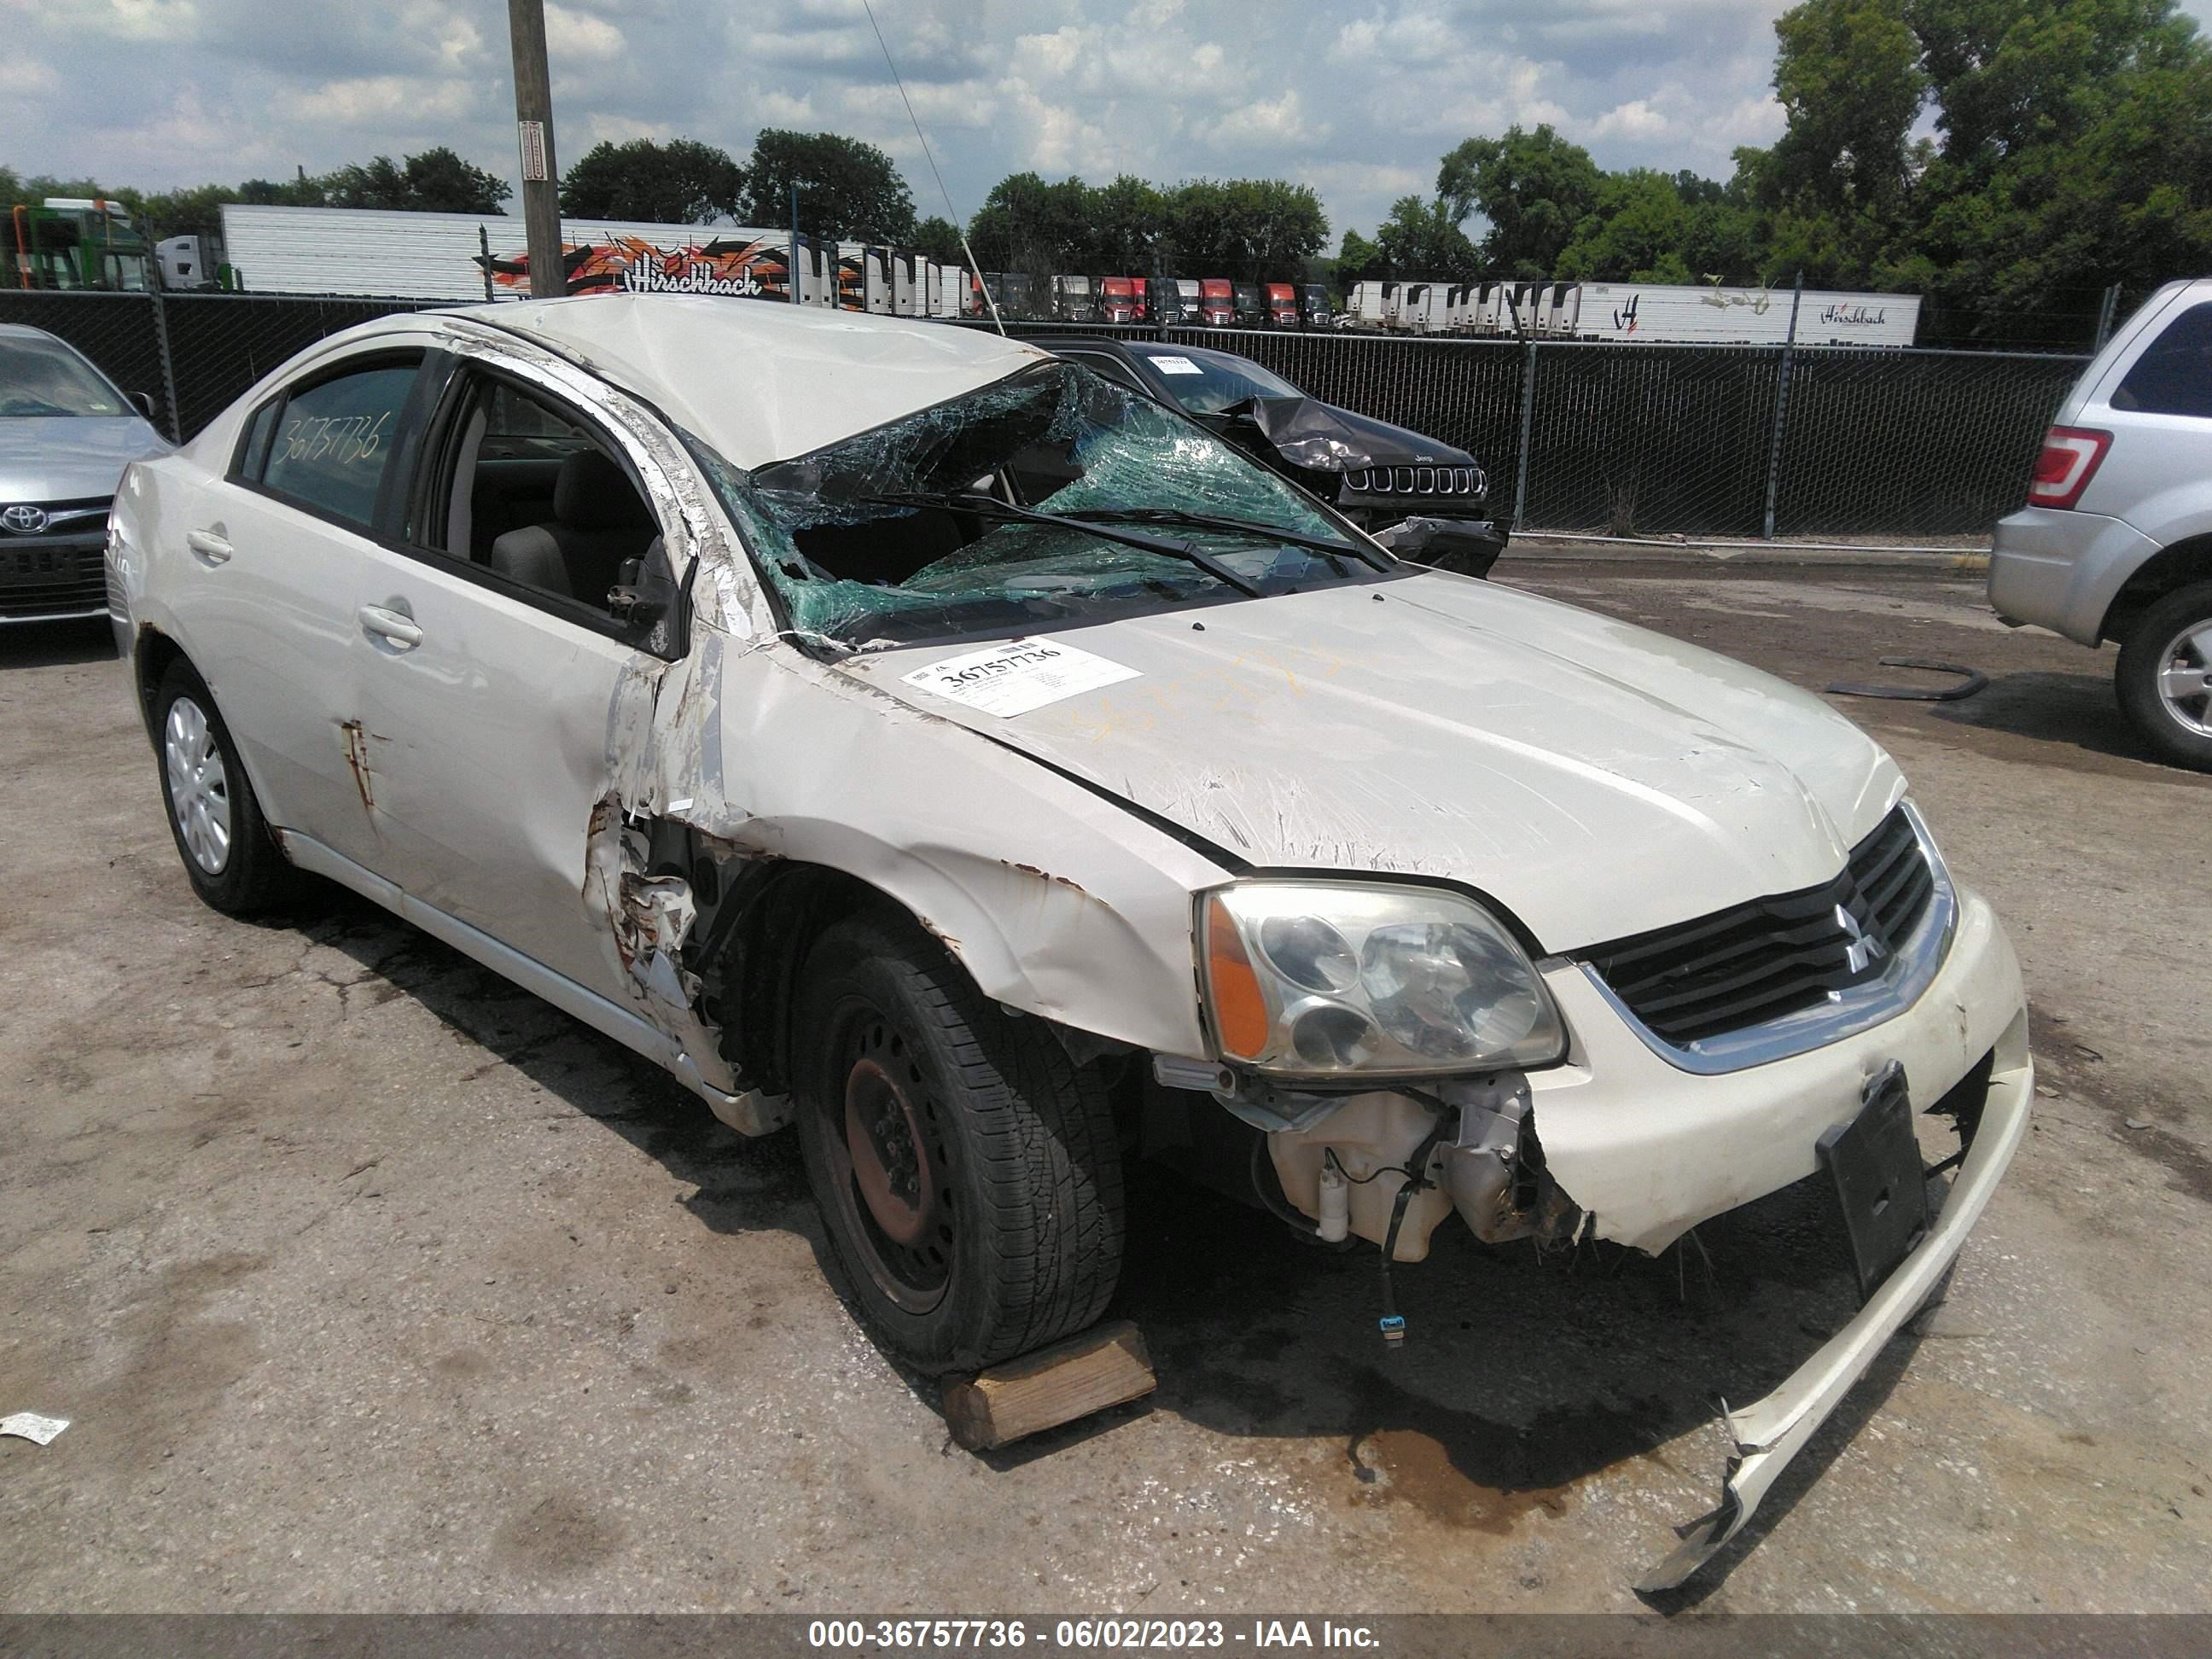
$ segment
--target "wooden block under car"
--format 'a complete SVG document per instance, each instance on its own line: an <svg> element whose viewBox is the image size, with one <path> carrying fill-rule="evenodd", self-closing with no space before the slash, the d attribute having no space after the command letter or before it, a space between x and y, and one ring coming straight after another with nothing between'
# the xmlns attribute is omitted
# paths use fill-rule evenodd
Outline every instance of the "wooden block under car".
<svg viewBox="0 0 2212 1659"><path fill-rule="evenodd" d="M961 1447L975 1451L995 1449L1040 1431L1152 1393L1158 1384L1141 1334L1133 1322L1118 1321L980 1372L971 1379L947 1384L942 1404L952 1436Z"/></svg>

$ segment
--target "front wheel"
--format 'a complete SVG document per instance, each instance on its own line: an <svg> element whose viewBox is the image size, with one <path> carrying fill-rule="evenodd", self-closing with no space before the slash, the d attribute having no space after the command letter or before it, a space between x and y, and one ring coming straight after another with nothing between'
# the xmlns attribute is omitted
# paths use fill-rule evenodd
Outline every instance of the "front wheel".
<svg viewBox="0 0 2212 1659"><path fill-rule="evenodd" d="M2171 593L2149 608L2135 623L2122 646L2116 673L2116 691L2124 713L2165 758L2181 766L2212 772L2212 583L2200 583Z"/></svg>
<svg viewBox="0 0 2212 1659"><path fill-rule="evenodd" d="M812 1052L801 1061L799 1130L811 1188L863 1322L899 1358L927 1374L978 1369L1084 1329L1101 1316L1117 1283L1126 1226L1115 1123L1097 1077L1076 1067L1040 1021L1011 1018L981 996L939 945L902 920L849 920L827 931L809 957L799 1004L799 1031Z"/></svg>

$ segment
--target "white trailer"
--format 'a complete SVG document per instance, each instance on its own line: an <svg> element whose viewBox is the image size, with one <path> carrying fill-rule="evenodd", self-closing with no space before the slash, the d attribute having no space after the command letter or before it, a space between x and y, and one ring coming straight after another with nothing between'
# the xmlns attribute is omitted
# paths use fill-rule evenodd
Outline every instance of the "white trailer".
<svg viewBox="0 0 2212 1659"><path fill-rule="evenodd" d="M1788 339L1794 294L1787 288L1700 285L1693 287L1623 283L1583 283L1574 332L1581 338L1626 341L1780 343ZM1796 341L1812 344L1910 346L1914 343L1921 301L1917 295L1808 289L1796 298Z"/></svg>
<svg viewBox="0 0 2212 1659"><path fill-rule="evenodd" d="M359 295L461 301L527 297L526 236L521 219L503 215L455 215L358 210L271 207L232 204L221 209L225 253L246 289L254 292ZM632 288L781 296L791 238L788 228L686 225L570 219L563 222L562 236L577 280L593 292Z"/></svg>

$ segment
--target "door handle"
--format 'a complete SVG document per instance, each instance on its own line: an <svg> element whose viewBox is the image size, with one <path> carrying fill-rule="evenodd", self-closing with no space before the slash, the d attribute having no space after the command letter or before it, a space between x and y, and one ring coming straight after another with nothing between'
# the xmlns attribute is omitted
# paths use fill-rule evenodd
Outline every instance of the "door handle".
<svg viewBox="0 0 2212 1659"><path fill-rule="evenodd" d="M226 537L216 530L196 529L188 532L185 539L189 550L210 565L217 565L228 561L233 555L232 545Z"/></svg>
<svg viewBox="0 0 2212 1659"><path fill-rule="evenodd" d="M422 642L423 636L421 629L408 616L386 607L365 604L358 610L357 616L364 630L400 649L411 649Z"/></svg>

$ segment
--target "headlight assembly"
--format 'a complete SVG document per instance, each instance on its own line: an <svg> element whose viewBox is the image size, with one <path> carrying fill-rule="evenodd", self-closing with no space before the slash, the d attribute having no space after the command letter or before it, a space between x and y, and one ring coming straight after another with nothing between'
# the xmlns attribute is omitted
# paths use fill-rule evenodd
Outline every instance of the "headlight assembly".
<svg viewBox="0 0 2212 1659"><path fill-rule="evenodd" d="M1565 1053L1565 1030L1555 1007L1526 954L1497 919L1473 901L1438 888L1261 879L1218 889L1199 896L1199 927L1207 1014L1221 1058L1274 1074L1316 1078L1355 1073L1436 1074L1552 1064Z"/></svg>

